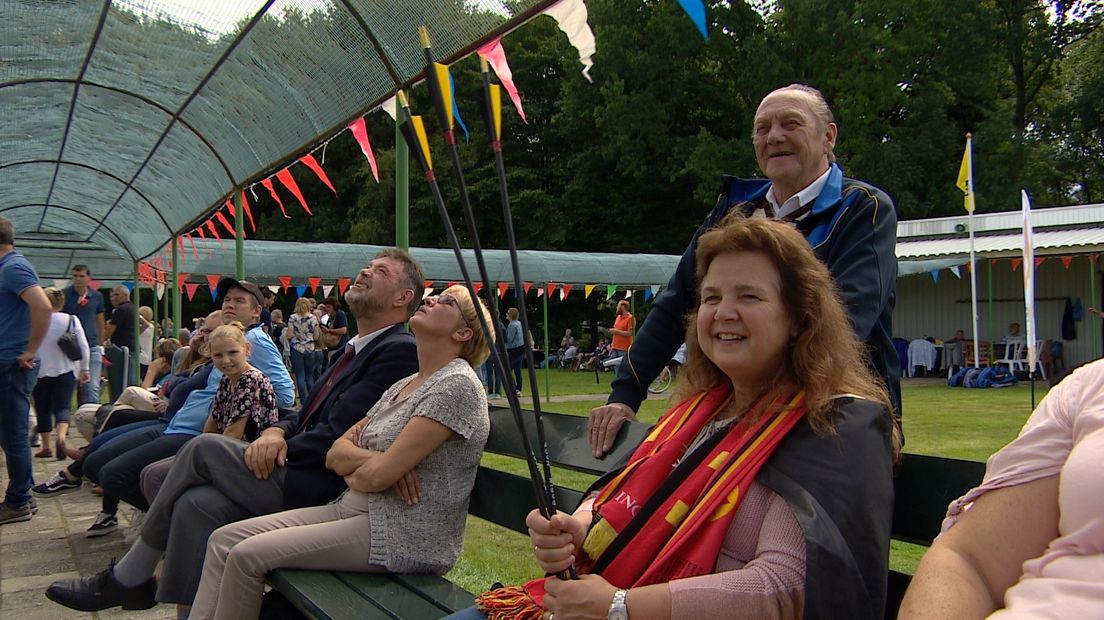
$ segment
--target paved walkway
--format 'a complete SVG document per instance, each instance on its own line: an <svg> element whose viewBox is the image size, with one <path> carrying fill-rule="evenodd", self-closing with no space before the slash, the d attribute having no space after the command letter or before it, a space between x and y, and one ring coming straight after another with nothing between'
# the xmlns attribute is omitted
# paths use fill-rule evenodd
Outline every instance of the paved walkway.
<svg viewBox="0 0 1104 620"><path fill-rule="evenodd" d="M82 489L57 497L36 499L40 510L30 521L0 526L0 618L12 620L52 620L122 618L149 620L176 619L175 605L161 605L146 611L126 611L115 609L93 614L69 610L50 601L44 596L45 589L54 580L82 575L91 575L103 569L113 557L121 557L127 550L122 529L128 524L132 509L124 505L120 510L120 530L99 538L85 538L84 534L99 511L101 499L90 492L91 486L87 482ZM34 481L42 482L70 462L51 459L34 459ZM0 490L7 487L6 468L0 465ZM84 445L84 440L73 431L70 438L70 445Z"/></svg>

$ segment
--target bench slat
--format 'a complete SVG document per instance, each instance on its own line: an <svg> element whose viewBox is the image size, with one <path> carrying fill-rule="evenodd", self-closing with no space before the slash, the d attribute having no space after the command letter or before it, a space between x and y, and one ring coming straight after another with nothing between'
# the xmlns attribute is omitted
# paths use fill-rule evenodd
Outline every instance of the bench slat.
<svg viewBox="0 0 1104 620"><path fill-rule="evenodd" d="M427 600L401 582L392 579L390 575L384 574L352 573L335 573L339 580L381 609L392 618L408 620L436 620L450 613L452 609L444 609Z"/></svg>
<svg viewBox="0 0 1104 620"><path fill-rule="evenodd" d="M554 465L593 474L603 474L626 453L635 448L646 435L649 426L642 423L629 423L622 426L612 452L601 460L594 458L588 443L586 417L548 412L542 414L550 459ZM490 407L491 429L486 448L489 452L524 458L523 444L512 414L507 407ZM540 457L532 411L525 410L523 416L531 443Z"/></svg>
<svg viewBox="0 0 1104 620"><path fill-rule="evenodd" d="M435 575L417 574L395 574L390 576L396 581L401 583L442 609L453 611L464 609L475 605L475 596L443 577Z"/></svg>
<svg viewBox="0 0 1104 620"><path fill-rule="evenodd" d="M388 615L343 582L333 573L328 572L291 569L282 569L268 574L268 581L290 602L305 615L316 620L344 620L350 618L369 620L392 620L395 616Z"/></svg>

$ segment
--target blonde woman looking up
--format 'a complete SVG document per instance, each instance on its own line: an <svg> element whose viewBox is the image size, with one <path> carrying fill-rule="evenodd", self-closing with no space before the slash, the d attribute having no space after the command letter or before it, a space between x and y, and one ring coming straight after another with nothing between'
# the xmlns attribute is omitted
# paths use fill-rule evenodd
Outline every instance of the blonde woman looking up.
<svg viewBox="0 0 1104 620"><path fill-rule="evenodd" d="M295 380L300 402L304 402L312 387L319 360L315 354L315 335L319 328L319 321L312 311L309 299L301 297L296 302L293 313L289 318L287 324L287 338L290 345L290 355L292 371L295 376Z"/></svg>

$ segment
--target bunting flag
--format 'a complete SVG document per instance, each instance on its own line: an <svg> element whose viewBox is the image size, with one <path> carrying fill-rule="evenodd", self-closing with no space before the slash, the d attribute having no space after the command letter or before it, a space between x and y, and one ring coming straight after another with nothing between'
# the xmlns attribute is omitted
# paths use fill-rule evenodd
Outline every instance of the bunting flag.
<svg viewBox="0 0 1104 620"><path fill-rule="evenodd" d="M281 291L281 287L277 285L269 285L265 287L272 292L274 294L275 294Z"/></svg>
<svg viewBox="0 0 1104 620"><path fill-rule="evenodd" d="M59 289L63 289L69 286L71 280L67 279L56 279L53 281L55 287Z"/></svg>
<svg viewBox="0 0 1104 620"><path fill-rule="evenodd" d="M200 259L199 255L198 250L194 241L194 240L190 234L183 235L188 241L192 249L193 254L197 261Z"/></svg>
<svg viewBox="0 0 1104 620"><path fill-rule="evenodd" d="M544 288L541 287L537 287L536 293L536 297L539 298L544 294Z"/></svg>
<svg viewBox="0 0 1104 620"><path fill-rule="evenodd" d="M282 213L284 218L290 219L290 216L286 212L286 210L270 178L266 178L261 181L262 186L266 188L270 194L277 203Z"/></svg>
<svg viewBox="0 0 1104 620"><path fill-rule="evenodd" d="M1018 269L1021 264L1023 260L1022 258L1012 258L1011 261L1012 270L1015 271Z"/></svg>
<svg viewBox="0 0 1104 620"><path fill-rule="evenodd" d="M477 295L478 295L483 287L483 282L479 281L477 281L473 283L474 290L476 294Z"/></svg>
<svg viewBox="0 0 1104 620"><path fill-rule="evenodd" d="M644 298L645 302L649 301L652 298L653 294L651 288L648 288L644 289Z"/></svg>
<svg viewBox="0 0 1104 620"><path fill-rule="evenodd" d="M278 281L280 282L282 289L285 294L288 292L288 289L291 284L291 276L281 275L283 276L278 276Z"/></svg>
<svg viewBox="0 0 1104 620"><path fill-rule="evenodd" d="M214 213L216 219L223 225L226 230L228 230L231 238L236 237L236 232L234 227L224 215L220 209ZM227 200L226 204L229 208L232 215L233 213L233 206L231 201ZM245 237L243 229L243 238Z"/></svg>
<svg viewBox="0 0 1104 620"><path fill-rule="evenodd" d="M422 298L423 300L432 295L433 291L433 288L427 287L423 288L423 293Z"/></svg>
<svg viewBox="0 0 1104 620"><path fill-rule="evenodd" d="M452 115L457 123L463 131L465 135L465 141L466 143L470 142L470 133L460 114L457 100L455 95L456 89L454 80L450 72L448 72L446 67L452 100L451 104L452 110Z"/></svg>
<svg viewBox="0 0 1104 620"><path fill-rule="evenodd" d="M329 298L330 294L330 293L334 287L332 286L334 285L323 285L322 287L323 295L325 298Z"/></svg>
<svg viewBox="0 0 1104 620"><path fill-rule="evenodd" d="M631 299L634 293L634 289L630 289L625 292L625 299Z"/></svg>
<svg viewBox="0 0 1104 620"><path fill-rule="evenodd" d="M317 290L317 288L321 282L321 277L308 277L308 285L309 283L311 293L314 294Z"/></svg>
<svg viewBox="0 0 1104 620"><path fill-rule="evenodd" d="M178 235L176 238L179 248L181 259L182 265L186 264L186 250L184 245L184 241L183 237Z"/></svg>
<svg viewBox="0 0 1104 620"><path fill-rule="evenodd" d="M561 296L561 301L565 299L570 293L573 288L573 284L564 284L560 286Z"/></svg>
<svg viewBox="0 0 1104 620"><path fill-rule="evenodd" d="M336 195L338 194L325 172L311 153L309 153L300 158L300 161L313 171L320 180Z"/></svg>
<svg viewBox="0 0 1104 620"><path fill-rule="evenodd" d="M306 285L299 285L295 287L296 291L298 297L302 297L305 296L306 291L307 287Z"/></svg>
<svg viewBox="0 0 1104 620"><path fill-rule="evenodd" d="M1073 259L1072 256L1064 256L1060 258L1065 269L1069 269Z"/></svg>
<svg viewBox="0 0 1104 620"><path fill-rule="evenodd" d="M584 298L588 298L596 287L596 285L588 284L584 284Z"/></svg>
<svg viewBox="0 0 1104 620"><path fill-rule="evenodd" d="M500 299L505 297L505 295L509 288L509 284L505 282L499 282L498 285L498 290Z"/></svg>
<svg viewBox="0 0 1104 620"><path fill-rule="evenodd" d="M1034 260L1034 265L1037 267L1041 266L1045 261L1047 259L1044 257L1036 257Z"/></svg>
<svg viewBox="0 0 1104 620"><path fill-rule="evenodd" d="M221 274L207 274L206 278L211 295L213 300L217 298L217 290L218 284L221 279Z"/></svg>
<svg viewBox="0 0 1104 620"><path fill-rule="evenodd" d="M184 291L186 295L188 301L192 301L195 293L200 285L199 283L185 283L184 287Z"/></svg>
<svg viewBox="0 0 1104 620"><path fill-rule="evenodd" d="M376 182L379 183L379 175L377 163L368 136L365 119L362 117L349 124L348 127L358 144L362 152L368 161L373 176Z"/></svg>
<svg viewBox="0 0 1104 620"><path fill-rule="evenodd" d="M124 281L120 284L127 288L130 293L133 293L135 287L135 283L132 281Z"/></svg>
<svg viewBox="0 0 1104 620"><path fill-rule="evenodd" d="M680 5L700 32L705 40L708 40L708 36L706 22L706 8L702 0L679 0Z"/></svg>
<svg viewBox="0 0 1104 620"><path fill-rule="evenodd" d="M351 282L351 278L344 277L338 279L337 284L340 297L344 297L345 292Z"/></svg>
<svg viewBox="0 0 1104 620"><path fill-rule="evenodd" d="M162 299L166 291L166 288L164 284L158 283L155 288L156 296L158 300Z"/></svg>
<svg viewBox="0 0 1104 620"><path fill-rule="evenodd" d="M523 285L524 294L527 296L533 284L530 282L524 282Z"/></svg>
<svg viewBox="0 0 1104 620"><path fill-rule="evenodd" d="M446 288L450 288L458 285L459 284L455 281L450 281L449 283L448 281Z"/></svg>
<svg viewBox="0 0 1104 620"><path fill-rule="evenodd" d="M616 291L616 285L607 285L607 300L611 299Z"/></svg>
<svg viewBox="0 0 1104 620"><path fill-rule="evenodd" d="M177 273L177 286L178 290L182 289L189 275L185 273Z"/></svg>
<svg viewBox="0 0 1104 620"><path fill-rule="evenodd" d="M314 216L290 172L289 168L285 168L276 173L277 178L297 199L303 208L309 215Z"/></svg>
<svg viewBox="0 0 1104 620"><path fill-rule="evenodd" d="M650 287L650 291L653 296L658 295L661 285L656 284L658 285L651 285Z"/></svg>
<svg viewBox="0 0 1104 620"><path fill-rule="evenodd" d="M547 291L550 297L554 292L555 291L557 286L556 283L550 282L547 285Z"/></svg>
<svg viewBox="0 0 1104 620"><path fill-rule="evenodd" d="M204 245L208 256L210 256L211 252L209 244L202 225L197 227L194 232L196 232L204 242Z"/></svg>
<svg viewBox="0 0 1104 620"><path fill-rule="evenodd" d="M934 270L930 272L930 274L934 283L938 283L940 272L939 270Z"/></svg>
<svg viewBox="0 0 1104 620"><path fill-rule="evenodd" d="M247 219L249 223L251 232L255 232L256 230L255 222L252 213L251 206L243 189L240 193L240 199Z"/></svg>
<svg viewBox="0 0 1104 620"><path fill-rule="evenodd" d="M511 71L501 44L501 38L497 38L477 49L477 53L488 62L493 69L509 95L523 122L527 123L519 94L513 80Z"/></svg>
<svg viewBox="0 0 1104 620"><path fill-rule="evenodd" d="M95 290L99 290L103 284L100 280L90 279L88 284L91 289Z"/></svg>
<svg viewBox="0 0 1104 620"><path fill-rule="evenodd" d="M544 13L552 17L557 23L559 27L567 36L569 41L579 54L579 59L584 68L581 73L590 82L594 82L588 73L593 65L592 57L596 50L595 36L587 23L588 15L586 6L582 0L563 0L546 9ZM701 11L704 30L704 6Z"/></svg>
<svg viewBox="0 0 1104 620"><path fill-rule="evenodd" d="M397 100L397 96L392 96L381 104L379 109L381 109L392 118L393 121L397 121L397 111L398 107Z"/></svg>
<svg viewBox="0 0 1104 620"><path fill-rule="evenodd" d="M972 134L967 133L967 137L966 145L956 185L965 194L964 205L966 212L972 214L975 208L975 200L972 173Z"/></svg>
<svg viewBox="0 0 1104 620"><path fill-rule="evenodd" d="M961 280L961 271L960 266L952 266L951 268L950 266L950 271L957 277Z"/></svg>
<svg viewBox="0 0 1104 620"><path fill-rule="evenodd" d="M425 280L423 283L423 288L432 288L433 286L433 281L429 280Z"/></svg>

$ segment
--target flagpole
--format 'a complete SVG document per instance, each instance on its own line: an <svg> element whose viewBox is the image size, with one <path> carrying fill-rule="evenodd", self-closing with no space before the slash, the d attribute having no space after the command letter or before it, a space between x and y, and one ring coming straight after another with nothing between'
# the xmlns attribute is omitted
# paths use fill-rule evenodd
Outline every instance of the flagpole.
<svg viewBox="0 0 1104 620"><path fill-rule="evenodd" d="M1024 279L1025 313L1025 324L1027 352L1026 356L1031 387L1031 410L1035 409L1035 369L1037 356L1035 334L1035 272L1035 266L1032 237L1033 233L1031 221L1031 205L1030 198L1026 190L1022 189L1023 233Z"/></svg>
<svg viewBox="0 0 1104 620"><path fill-rule="evenodd" d="M966 208L968 212L970 250L971 294L971 301L974 357L974 367L978 369L980 362L979 325L979 317L977 291L976 261L975 250L974 217L975 205L972 158L972 133L967 133L966 151L964 159L967 170Z"/></svg>

